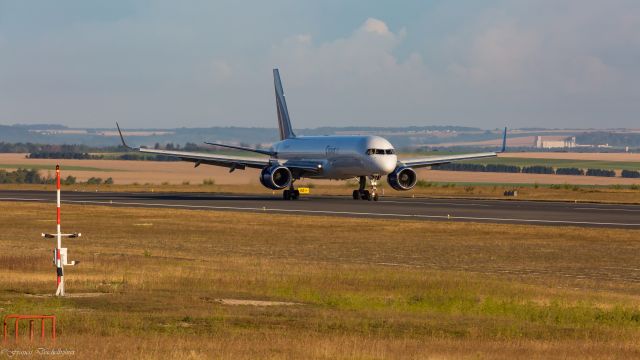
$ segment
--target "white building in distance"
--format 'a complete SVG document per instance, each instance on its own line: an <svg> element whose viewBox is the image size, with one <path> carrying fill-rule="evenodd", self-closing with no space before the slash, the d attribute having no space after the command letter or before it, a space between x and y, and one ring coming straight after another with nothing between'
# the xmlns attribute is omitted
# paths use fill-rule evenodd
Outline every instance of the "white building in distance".
<svg viewBox="0 0 640 360"><path fill-rule="evenodd" d="M570 149L576 147L576 137L548 136L543 137L541 136L535 136L535 141L534 146L539 149L550 149L559 148Z"/></svg>

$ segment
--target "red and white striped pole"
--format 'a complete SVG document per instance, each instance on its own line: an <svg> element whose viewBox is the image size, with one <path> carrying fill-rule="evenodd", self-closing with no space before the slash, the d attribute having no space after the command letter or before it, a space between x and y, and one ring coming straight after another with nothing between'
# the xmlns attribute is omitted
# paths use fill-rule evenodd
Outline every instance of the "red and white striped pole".
<svg viewBox="0 0 640 360"><path fill-rule="evenodd" d="M62 236L61 231L61 208L60 169L59 165L56 165L56 186L57 224L57 236L56 259L57 281L57 285L56 296L64 296L64 279L63 266L61 256L61 240Z"/></svg>
<svg viewBox="0 0 640 360"><path fill-rule="evenodd" d="M56 218L57 224L56 233L54 234L43 233L42 236L46 238L56 238L57 242L54 254L54 263L56 267L57 279L57 285L56 296L65 296L64 267L66 265L74 266L77 262L73 260L71 263L67 263L67 249L62 247L62 237L73 238L81 237L80 233L63 234L61 231L61 178L59 165L56 165L56 203L57 207L56 212Z"/></svg>

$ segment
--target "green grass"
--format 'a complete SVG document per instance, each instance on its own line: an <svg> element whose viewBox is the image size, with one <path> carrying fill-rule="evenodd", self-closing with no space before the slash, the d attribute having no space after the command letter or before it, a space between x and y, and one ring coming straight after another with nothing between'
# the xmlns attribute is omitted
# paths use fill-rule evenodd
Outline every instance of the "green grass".
<svg viewBox="0 0 640 360"><path fill-rule="evenodd" d="M548 166L556 168L580 168L584 169L589 168L619 170L640 170L640 162L627 162L584 160L552 159L515 158L492 158L490 159L482 159L463 161L467 163L484 164L491 164L512 165L524 167L527 166L534 166L538 165L543 166Z"/></svg>

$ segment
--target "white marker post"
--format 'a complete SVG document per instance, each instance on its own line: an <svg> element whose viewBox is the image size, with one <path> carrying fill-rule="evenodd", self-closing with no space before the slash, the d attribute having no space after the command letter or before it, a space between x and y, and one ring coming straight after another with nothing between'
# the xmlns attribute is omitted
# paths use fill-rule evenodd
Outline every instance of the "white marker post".
<svg viewBox="0 0 640 360"><path fill-rule="evenodd" d="M42 236L46 238L57 238L57 245L54 251L54 257L53 261L57 272L57 285L56 296L65 296L64 277L64 265L73 266L78 262L74 261L70 263L67 262L67 248L62 248L62 237L73 238L81 237L81 233L63 234L61 232L61 214L60 210L61 206L61 188L60 190L61 182L60 169L59 165L56 165L56 175L57 197L57 232L54 234L42 233Z"/></svg>

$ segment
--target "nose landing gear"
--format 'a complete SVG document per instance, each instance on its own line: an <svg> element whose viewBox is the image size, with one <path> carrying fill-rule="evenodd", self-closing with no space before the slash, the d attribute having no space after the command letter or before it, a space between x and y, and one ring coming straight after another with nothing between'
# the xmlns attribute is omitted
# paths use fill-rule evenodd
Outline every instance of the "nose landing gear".
<svg viewBox="0 0 640 360"><path fill-rule="evenodd" d="M375 201L379 201L379 196L377 192L377 183L380 177L370 177L371 191L365 189L366 185L366 177L362 175L359 179L359 190L354 190L352 195L354 200L358 200L359 199L371 201L371 200Z"/></svg>

